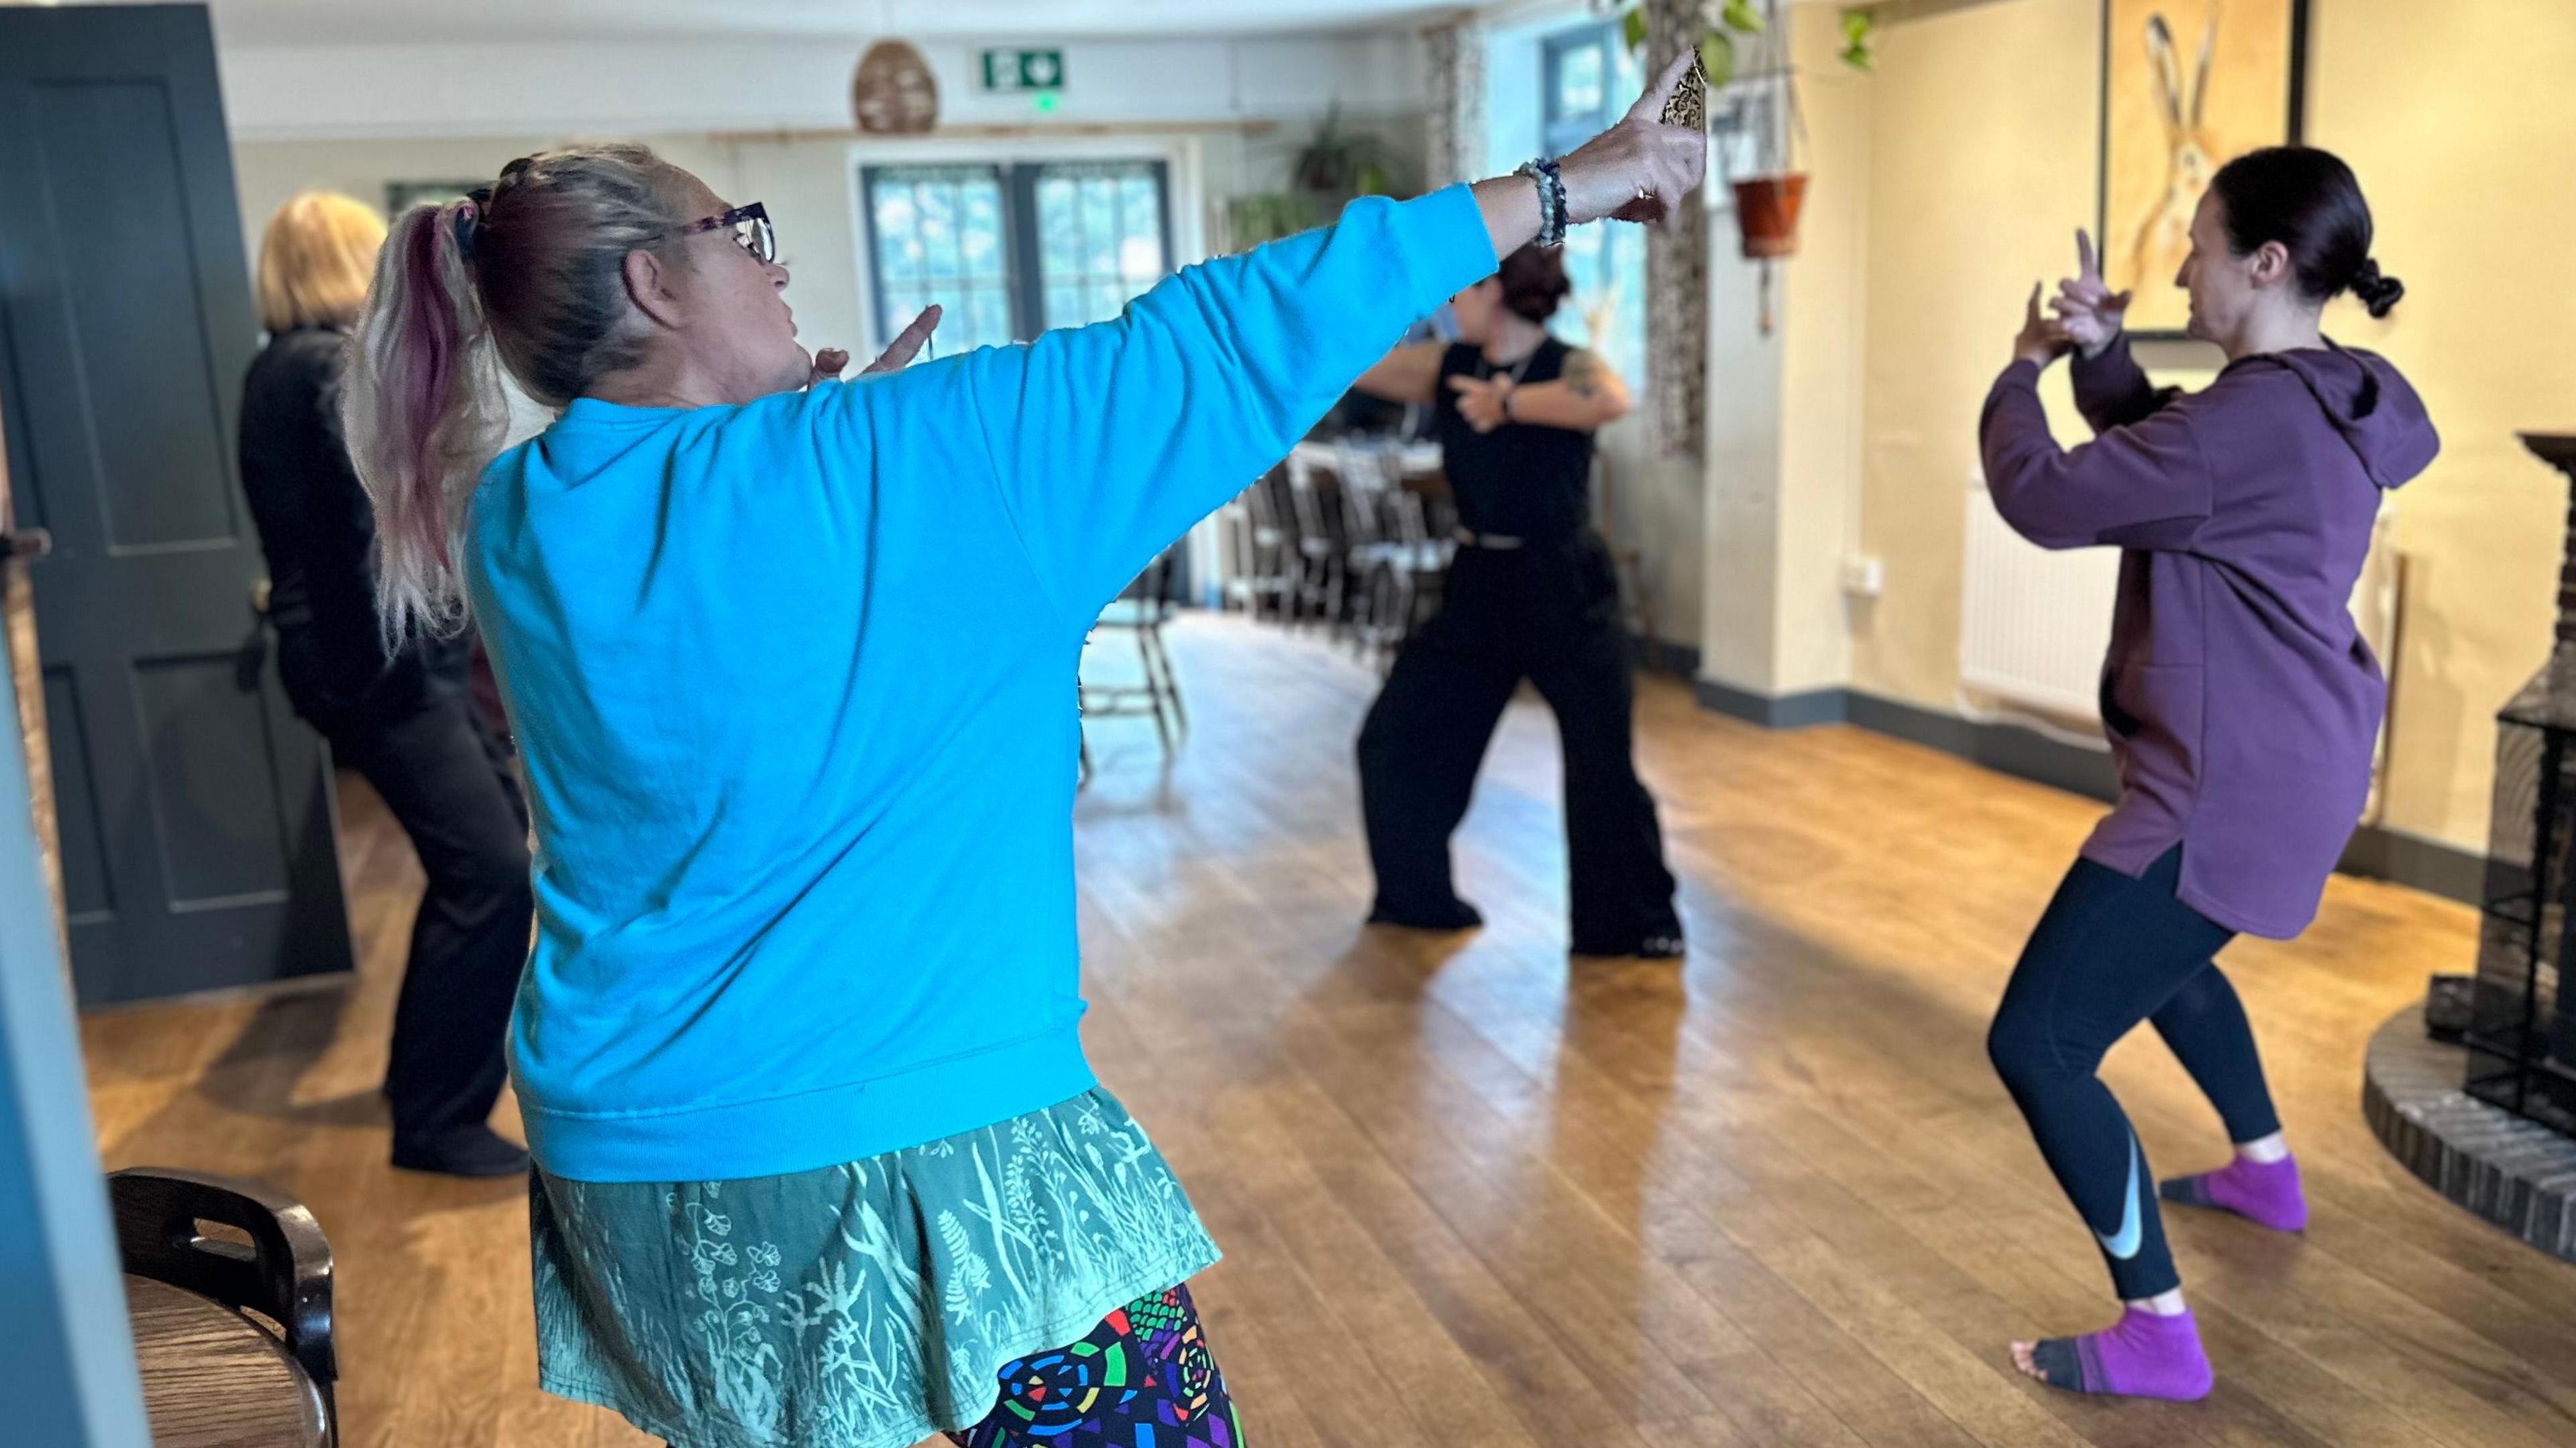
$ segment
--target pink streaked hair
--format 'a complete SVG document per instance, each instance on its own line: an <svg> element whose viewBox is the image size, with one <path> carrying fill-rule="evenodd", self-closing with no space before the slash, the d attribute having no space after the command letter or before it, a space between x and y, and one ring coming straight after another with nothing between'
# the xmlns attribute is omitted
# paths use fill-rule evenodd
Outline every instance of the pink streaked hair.
<svg viewBox="0 0 2576 1448"><path fill-rule="evenodd" d="M640 363L650 336L627 299L622 270L630 253L666 244L680 220L672 205L687 178L641 145L609 144L565 148L511 161L482 200L413 208L395 222L377 259L374 281L352 339L343 400L344 428L353 462L374 504L380 546L379 615L389 646L409 636L452 632L464 624L467 604L457 566L475 486L503 442L510 418L505 373L534 403L562 409L607 375Z"/></svg>
<svg viewBox="0 0 2576 1448"><path fill-rule="evenodd" d="M379 616L390 647L409 635L451 633L465 621L464 595L454 562L468 504L481 470L497 452L508 420L499 371L457 237L459 217L473 217L474 202L414 207L395 222L378 262L374 285L352 341L344 399L344 427L355 467L374 504L380 549Z"/></svg>

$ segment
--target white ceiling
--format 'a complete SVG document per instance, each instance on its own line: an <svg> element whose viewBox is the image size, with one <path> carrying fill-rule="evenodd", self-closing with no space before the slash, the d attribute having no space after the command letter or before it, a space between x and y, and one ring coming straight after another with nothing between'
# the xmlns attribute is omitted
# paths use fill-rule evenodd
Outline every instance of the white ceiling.
<svg viewBox="0 0 2576 1448"><path fill-rule="evenodd" d="M1427 0L210 0L220 40L228 46L482 42L516 39L647 39L677 36L898 36L910 38L1004 37L1032 41L1109 36L1213 36L1374 28L1403 24L1460 8Z"/></svg>

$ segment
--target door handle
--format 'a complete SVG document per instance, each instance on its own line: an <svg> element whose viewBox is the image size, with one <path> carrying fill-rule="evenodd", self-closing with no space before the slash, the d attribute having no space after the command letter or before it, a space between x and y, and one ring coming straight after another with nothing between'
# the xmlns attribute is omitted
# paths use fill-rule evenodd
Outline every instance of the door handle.
<svg viewBox="0 0 2576 1448"><path fill-rule="evenodd" d="M41 528L25 528L0 532L0 559L19 558L42 559L52 552L52 541L48 530Z"/></svg>

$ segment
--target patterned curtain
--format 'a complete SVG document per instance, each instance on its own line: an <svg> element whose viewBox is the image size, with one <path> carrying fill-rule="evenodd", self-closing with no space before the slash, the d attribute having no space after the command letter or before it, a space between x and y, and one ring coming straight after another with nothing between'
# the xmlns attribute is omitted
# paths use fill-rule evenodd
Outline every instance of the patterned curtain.
<svg viewBox="0 0 2576 1448"><path fill-rule="evenodd" d="M1482 28L1471 17L1437 25L1424 33L1429 58L1427 180L1431 188L1482 178L1485 106L1485 38Z"/></svg>
<svg viewBox="0 0 2576 1448"><path fill-rule="evenodd" d="M1652 424L1659 448L1665 456L1696 459L1702 452L1705 415L1704 392L1708 337L1707 268L1709 247L1707 213L1695 195L1666 226L1649 232L1647 282L1647 333ZM1703 24L1701 0L1645 0L1649 26L1643 73L1654 78L1694 40ZM1725 184L1722 177L1712 176L1709 184Z"/></svg>

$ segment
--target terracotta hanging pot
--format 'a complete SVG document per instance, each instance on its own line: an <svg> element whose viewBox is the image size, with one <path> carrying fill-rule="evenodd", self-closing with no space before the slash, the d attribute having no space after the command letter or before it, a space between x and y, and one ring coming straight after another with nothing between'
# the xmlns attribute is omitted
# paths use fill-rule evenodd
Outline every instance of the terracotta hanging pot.
<svg viewBox="0 0 2576 1448"><path fill-rule="evenodd" d="M899 40L875 43L866 51L853 77L853 112L859 131L872 134L924 134L935 128L938 111L938 89L932 70L917 49Z"/></svg>
<svg viewBox="0 0 2576 1448"><path fill-rule="evenodd" d="M1797 251L1797 227L1808 177L1804 172L1752 177L1733 182L1737 216L1742 239L1742 254L1749 259L1765 259L1789 256Z"/></svg>

